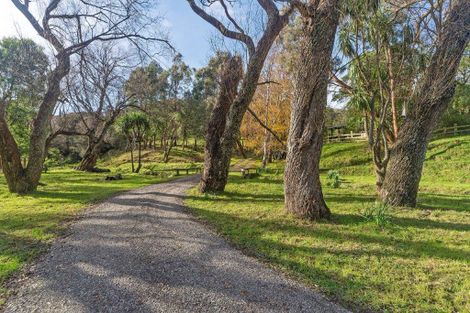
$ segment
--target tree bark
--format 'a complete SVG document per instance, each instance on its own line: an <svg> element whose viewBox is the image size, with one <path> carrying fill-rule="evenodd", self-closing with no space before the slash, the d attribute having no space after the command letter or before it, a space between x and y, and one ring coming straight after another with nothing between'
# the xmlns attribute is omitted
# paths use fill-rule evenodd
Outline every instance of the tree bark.
<svg viewBox="0 0 470 313"><path fill-rule="evenodd" d="M221 74L221 85L218 98L210 117L206 133L206 139L204 153L204 168L201 179L200 188L200 192L219 192L224 190L227 181L228 173L228 169L223 162L227 157L223 155L227 152L222 149L221 141L225 130L227 119L227 115L232 104L236 96L238 85L241 79L242 73L242 64L239 56L230 56L225 62Z"/></svg>
<svg viewBox="0 0 470 313"><path fill-rule="evenodd" d="M134 143L133 139L129 141L130 143L130 149L131 163L131 167L132 173L135 173L134 158Z"/></svg>
<svg viewBox="0 0 470 313"><path fill-rule="evenodd" d="M470 3L466 0L455 0L452 5L443 26L443 31L422 81L419 84L413 98L411 110L399 132L397 141L392 149L382 189L381 196L385 203L397 206L416 206L417 195L428 143L432 131L453 97L455 89L455 77L464 51L470 40Z"/></svg>
<svg viewBox="0 0 470 313"><path fill-rule="evenodd" d="M87 149L78 167L77 166L77 170L83 171L92 172L95 170L97 161L98 160L100 151L101 145L100 143L93 143L88 145ZM95 140L93 139L88 139L91 140Z"/></svg>
<svg viewBox="0 0 470 313"><path fill-rule="evenodd" d="M339 0L322 0L315 10L313 0L308 3L310 9L302 13L303 24L300 55L295 81L294 99L292 104L291 123L289 131L286 165L284 177L285 191L285 206L287 211L298 217L314 220L330 217L330 212L324 200L320 180L320 171L319 164L323 138L324 112L327 102L327 89L331 64L331 57L339 15Z"/></svg>
<svg viewBox="0 0 470 313"><path fill-rule="evenodd" d="M201 183L201 191L210 191L214 186L214 191L222 191L225 187L229 169L231 156L236 144L238 138L240 138L240 128L244 115L247 110L249 105L253 98L265 60L275 40L281 31L287 24L292 11L291 6L286 7L281 14L273 1L269 0L258 1L260 5L266 13L268 17L268 19L263 33L255 46L253 39L243 31L237 23L236 27L238 31L233 31L226 27L222 22L199 7L194 0L187 0L192 10L202 18L220 31L223 36L236 40L244 44L248 51L249 59L246 72L239 92L229 109L224 130L220 140L220 155L220 159L215 159L209 163L217 164L216 172L208 168L208 173L204 174ZM206 181L212 175L220 175L216 184ZM215 154L207 158L219 157ZM230 20L233 24L234 20L230 16Z"/></svg>
<svg viewBox="0 0 470 313"><path fill-rule="evenodd" d="M142 160L141 162L142 154L142 147L141 140L139 140L138 145L138 163L137 167L135 171L135 173L139 173L142 167Z"/></svg>
<svg viewBox="0 0 470 313"><path fill-rule="evenodd" d="M2 104L0 112L0 141L2 144L0 150L0 156L2 160L3 170L10 192L22 194L32 192L36 190L41 176L46 155L46 149L50 123L55 106L61 93L60 86L62 79L68 74L70 67L70 56L65 53L59 53L56 57L58 61L56 68L49 74L47 81L47 90L41 103L37 114L33 121L32 133L30 138L28 164L24 168L21 163L21 154L5 120L5 113L6 105Z"/></svg>

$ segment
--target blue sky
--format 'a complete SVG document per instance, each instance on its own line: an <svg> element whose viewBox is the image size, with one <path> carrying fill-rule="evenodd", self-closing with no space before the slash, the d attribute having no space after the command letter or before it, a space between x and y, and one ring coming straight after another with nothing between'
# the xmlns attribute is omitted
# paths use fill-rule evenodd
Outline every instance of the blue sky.
<svg viewBox="0 0 470 313"><path fill-rule="evenodd" d="M211 51L209 40L215 29L190 10L186 0L160 0L157 6L157 10L163 17L163 24L169 32L169 37L173 44L184 57L186 63L193 67L199 67L205 65L210 57ZM24 17L19 13L10 0L0 0L0 37L21 35L21 36L33 39L42 44L43 40L36 34L34 30ZM171 62L166 62L167 66Z"/></svg>
<svg viewBox="0 0 470 313"><path fill-rule="evenodd" d="M182 54L186 62L193 67L200 67L207 63L211 53L209 40L211 36L216 31L213 27L203 20L192 11L185 0L160 0L158 5L159 11L163 13L164 17L164 24L169 30L170 39L175 46Z"/></svg>

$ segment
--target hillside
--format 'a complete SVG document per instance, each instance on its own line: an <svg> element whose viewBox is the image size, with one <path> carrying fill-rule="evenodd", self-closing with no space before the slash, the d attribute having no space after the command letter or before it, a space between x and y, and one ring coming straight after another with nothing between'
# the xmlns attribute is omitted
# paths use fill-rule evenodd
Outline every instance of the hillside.
<svg viewBox="0 0 470 313"><path fill-rule="evenodd" d="M321 165L324 170L322 177L325 199L332 212L332 221L311 222L300 221L285 213L283 203L282 170L268 172L255 179L246 180L234 173L224 193L217 195L201 195L194 189L186 202L200 218L206 220L220 233L247 253L262 259L298 278L355 311L418 312L467 312L470 304L468 296L470 283L470 135L433 141L428 152L418 199L418 208L388 208L376 203L375 181L370 156L365 143L338 143L325 145ZM342 178L340 188L332 188L326 175L327 169L338 170ZM270 164L271 168L283 168L283 162Z"/></svg>

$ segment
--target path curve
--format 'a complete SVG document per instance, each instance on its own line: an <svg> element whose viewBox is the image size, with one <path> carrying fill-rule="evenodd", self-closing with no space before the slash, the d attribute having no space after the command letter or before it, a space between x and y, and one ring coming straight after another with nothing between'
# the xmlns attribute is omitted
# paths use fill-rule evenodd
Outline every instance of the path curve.
<svg viewBox="0 0 470 313"><path fill-rule="evenodd" d="M312 312L348 312L306 287L267 267L258 261L241 253L193 218L182 205L184 193L198 181L195 176L150 186L116 196L86 212L80 220L71 226L71 235L57 241L46 255L33 267L30 275L22 283L16 294L11 297L4 308L5 312L65 312L69 313L88 312Z"/></svg>

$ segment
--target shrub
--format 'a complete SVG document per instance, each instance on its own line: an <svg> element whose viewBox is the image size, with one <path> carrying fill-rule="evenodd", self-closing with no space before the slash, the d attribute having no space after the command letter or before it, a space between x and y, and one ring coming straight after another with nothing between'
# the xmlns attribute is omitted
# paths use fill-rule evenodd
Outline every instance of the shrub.
<svg viewBox="0 0 470 313"><path fill-rule="evenodd" d="M382 229L387 226L390 222L391 220L391 216L389 206L383 203L379 202L375 202L373 206L367 207L361 212L361 216L365 218L366 220L374 222L376 226Z"/></svg>
<svg viewBox="0 0 470 313"><path fill-rule="evenodd" d="M327 174L327 177L329 181L328 180L327 185L332 187L333 188L339 188L341 184L341 177L338 171L334 170L329 170Z"/></svg>

